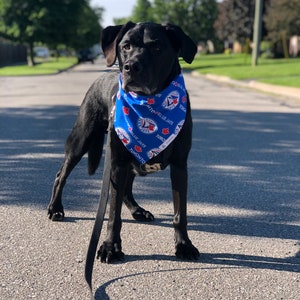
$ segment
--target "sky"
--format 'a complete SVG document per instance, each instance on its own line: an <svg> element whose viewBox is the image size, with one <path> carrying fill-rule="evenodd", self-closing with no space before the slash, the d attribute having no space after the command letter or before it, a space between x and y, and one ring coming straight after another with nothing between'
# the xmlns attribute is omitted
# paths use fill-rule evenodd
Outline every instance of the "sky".
<svg viewBox="0 0 300 300"><path fill-rule="evenodd" d="M133 7L135 6L136 2L136 0L91 0L91 6L98 6L102 7L106 10L105 11L103 15L103 19L102 26L105 27L110 25L114 25L113 20L114 18L127 17L131 15Z"/></svg>
<svg viewBox="0 0 300 300"><path fill-rule="evenodd" d="M135 5L137 1L135 0L91 0L91 6L98 6L102 7L106 10L105 11L103 15L103 19L102 26L105 27L110 25L114 25L113 20L114 18L127 17L131 15L133 8ZM218 2L222 2L224 0L218 0Z"/></svg>

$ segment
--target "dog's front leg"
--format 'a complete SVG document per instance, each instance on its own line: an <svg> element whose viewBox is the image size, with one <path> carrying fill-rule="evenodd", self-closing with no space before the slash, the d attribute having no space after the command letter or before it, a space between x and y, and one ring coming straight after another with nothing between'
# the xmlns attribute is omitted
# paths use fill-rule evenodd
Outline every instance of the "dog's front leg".
<svg viewBox="0 0 300 300"><path fill-rule="evenodd" d="M188 236L187 229L187 167L171 164L171 173L172 189L174 209L174 219L173 223L175 231L175 253L178 258L183 259L195 260L199 257L199 253L198 248L194 247Z"/></svg>
<svg viewBox="0 0 300 300"><path fill-rule="evenodd" d="M129 166L125 165L116 164L112 161L111 182L111 186L110 207L108 223L107 228L107 235L105 240L99 249L97 257L103 262L109 263L115 260L119 260L123 259L124 255L122 251L121 242L121 237L120 235L122 223L121 218L121 212L123 199L125 195L126 187L127 180L129 171Z"/></svg>

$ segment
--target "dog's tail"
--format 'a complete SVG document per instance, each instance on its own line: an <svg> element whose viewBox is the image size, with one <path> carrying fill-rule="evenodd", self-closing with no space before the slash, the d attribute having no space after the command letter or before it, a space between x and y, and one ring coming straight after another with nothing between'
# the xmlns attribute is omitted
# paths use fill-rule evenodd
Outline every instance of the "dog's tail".
<svg viewBox="0 0 300 300"><path fill-rule="evenodd" d="M104 142L106 130L99 130L97 133L97 138L92 139L89 146L88 153L88 173L89 175L93 175L96 171L99 165L103 151Z"/></svg>

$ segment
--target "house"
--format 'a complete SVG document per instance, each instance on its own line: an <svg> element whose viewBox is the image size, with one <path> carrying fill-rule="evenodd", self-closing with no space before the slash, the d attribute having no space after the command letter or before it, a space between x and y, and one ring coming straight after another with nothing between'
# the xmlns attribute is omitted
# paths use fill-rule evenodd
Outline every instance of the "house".
<svg viewBox="0 0 300 300"><path fill-rule="evenodd" d="M293 57L297 57L299 52L300 52L300 36L295 35L290 38L289 47L289 54Z"/></svg>

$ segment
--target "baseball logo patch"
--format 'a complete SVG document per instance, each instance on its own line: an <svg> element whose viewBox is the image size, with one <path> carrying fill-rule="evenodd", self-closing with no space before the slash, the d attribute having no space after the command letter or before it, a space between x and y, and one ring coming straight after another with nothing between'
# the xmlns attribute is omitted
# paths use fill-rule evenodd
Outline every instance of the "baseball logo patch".
<svg viewBox="0 0 300 300"><path fill-rule="evenodd" d="M122 141L124 145L130 144L131 141L129 136L125 130L123 128L119 127L117 128L115 128L115 130L120 140Z"/></svg>
<svg viewBox="0 0 300 300"><path fill-rule="evenodd" d="M154 133L157 129L157 124L152 119L148 118L139 118L138 121L138 127L140 131L146 134L150 134Z"/></svg>
<svg viewBox="0 0 300 300"><path fill-rule="evenodd" d="M129 91L129 93L132 97L137 98L138 96L135 92Z"/></svg>
<svg viewBox="0 0 300 300"><path fill-rule="evenodd" d="M175 130L175 134L178 134L179 132L182 128L184 124L185 120L180 121L177 125Z"/></svg>
<svg viewBox="0 0 300 300"><path fill-rule="evenodd" d="M158 155L161 151L161 150L157 148L155 149L151 149L151 150L147 152L147 154L149 158L150 159Z"/></svg>
<svg viewBox="0 0 300 300"><path fill-rule="evenodd" d="M186 110L188 101L183 78L181 74L174 78L171 84L157 94L151 95L140 95L131 91L126 91L123 89L122 74L119 78L119 88L117 96L118 101L115 101L114 127L118 137L127 149L140 164L144 164L150 159L155 157L170 145L183 127L186 116Z"/></svg>
<svg viewBox="0 0 300 300"><path fill-rule="evenodd" d="M176 91L172 91L172 92L167 95L169 96L167 96L162 104L162 105L165 109L172 110L178 105L180 97L178 92Z"/></svg>

